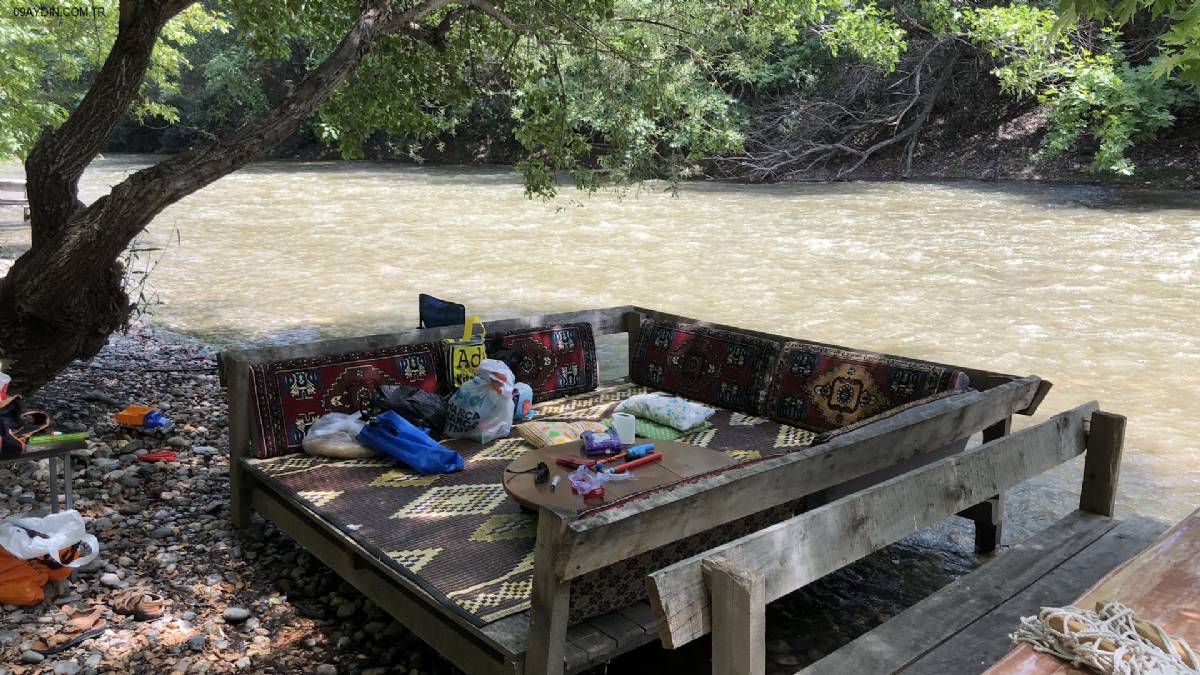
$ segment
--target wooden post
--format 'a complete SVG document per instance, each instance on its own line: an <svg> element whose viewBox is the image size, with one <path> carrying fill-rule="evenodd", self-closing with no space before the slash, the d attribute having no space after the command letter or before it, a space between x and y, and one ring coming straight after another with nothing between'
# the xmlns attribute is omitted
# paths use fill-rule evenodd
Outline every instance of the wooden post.
<svg viewBox="0 0 1200 675"><path fill-rule="evenodd" d="M564 657L570 594L570 581L564 580L558 564L562 546L567 536L567 514L543 506L539 512L531 600L529 636L526 650L525 675L563 675L565 663Z"/></svg>
<svg viewBox="0 0 1200 675"><path fill-rule="evenodd" d="M1001 544L1004 506L1003 492L967 510L968 516L975 524L975 545L977 553L991 553ZM1011 416L983 430L983 443L987 443L998 439L1011 433Z"/></svg>
<svg viewBox="0 0 1200 675"><path fill-rule="evenodd" d="M1120 415L1099 411L1092 415L1087 438L1087 448L1079 509L1111 517L1114 513L1116 496L1126 423L1126 418Z"/></svg>
<svg viewBox="0 0 1200 675"><path fill-rule="evenodd" d="M765 585L760 574L753 570L740 569L732 562L720 557L703 559L702 566L703 577L711 595L712 675L765 675Z"/></svg>
<svg viewBox="0 0 1200 675"><path fill-rule="evenodd" d="M223 369L227 368L225 373L228 395L230 484L230 517L235 528L244 529L250 525L253 477L242 469L240 458L249 453L251 440L250 427L253 404L250 398L249 365L238 359L232 359L227 363L220 363Z"/></svg>

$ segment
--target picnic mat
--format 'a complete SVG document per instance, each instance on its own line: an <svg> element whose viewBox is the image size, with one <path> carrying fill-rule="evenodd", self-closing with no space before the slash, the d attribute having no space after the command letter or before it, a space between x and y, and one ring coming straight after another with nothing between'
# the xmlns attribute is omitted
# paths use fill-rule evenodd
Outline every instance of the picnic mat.
<svg viewBox="0 0 1200 675"><path fill-rule="evenodd" d="M515 433L486 445L455 439L445 444L464 455L465 470L454 474L421 476L386 459L342 460L298 454L246 461L259 477L290 494L450 608L480 626L529 608L537 515L522 510L505 492L501 482L505 466L532 447ZM572 583L571 622L629 606L645 595L642 578L650 572L790 516L795 506L788 505L697 535L623 562L618 572L611 567L582 577ZM790 451L810 444L814 434L761 418L720 409L712 418L712 428L686 435L678 441L721 450L739 462ZM639 385L623 384L536 405L539 420L599 420L609 417L620 400L649 390Z"/></svg>

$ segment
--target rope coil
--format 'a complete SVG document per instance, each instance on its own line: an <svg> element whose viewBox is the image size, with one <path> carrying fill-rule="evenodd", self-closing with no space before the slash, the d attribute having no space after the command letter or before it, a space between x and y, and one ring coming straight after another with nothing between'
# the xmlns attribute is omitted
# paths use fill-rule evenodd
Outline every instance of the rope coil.
<svg viewBox="0 0 1200 675"><path fill-rule="evenodd" d="M1117 602L1096 603L1095 612L1071 606L1059 608L1042 608L1038 615L1022 618L1020 627L1010 637L1015 643L1026 642L1037 651L1047 653L1069 662L1075 667L1085 666L1103 675L1200 675L1200 659L1184 639L1171 636L1158 624L1137 617L1131 609Z"/></svg>

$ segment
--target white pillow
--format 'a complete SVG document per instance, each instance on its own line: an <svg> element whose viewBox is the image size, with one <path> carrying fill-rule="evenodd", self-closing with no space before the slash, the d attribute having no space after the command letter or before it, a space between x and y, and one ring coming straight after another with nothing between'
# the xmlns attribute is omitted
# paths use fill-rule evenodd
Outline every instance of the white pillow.
<svg viewBox="0 0 1200 675"><path fill-rule="evenodd" d="M715 408L676 397L657 394L641 394L630 397L616 407L615 412L625 412L641 418L667 425L681 431L687 431L705 421L715 413Z"/></svg>

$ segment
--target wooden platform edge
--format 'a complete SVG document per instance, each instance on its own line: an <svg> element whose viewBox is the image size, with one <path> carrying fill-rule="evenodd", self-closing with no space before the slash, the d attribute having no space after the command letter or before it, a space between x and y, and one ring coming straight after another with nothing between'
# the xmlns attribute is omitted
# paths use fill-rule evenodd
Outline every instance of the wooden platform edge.
<svg viewBox="0 0 1200 675"><path fill-rule="evenodd" d="M1009 636L1023 617L1035 615L1042 606L1069 606L1118 565L1140 553L1166 528L1165 523L1145 518L1130 518L1121 521L1098 540L1063 562L1037 581L978 619L900 671L911 675L950 672L972 675L984 672L1015 647Z"/></svg>
<svg viewBox="0 0 1200 675"><path fill-rule="evenodd" d="M873 672L891 672L897 663L904 666L926 653L977 618L983 611L989 611L1068 558L1092 543L1116 526L1116 520L1076 511L1008 551L999 554L976 570L961 577L875 628L801 671L803 675L850 672L862 667ZM937 615L938 621L934 627L922 618ZM980 575L999 575L1002 581L993 582ZM904 648L906 652L897 653L897 648Z"/></svg>

